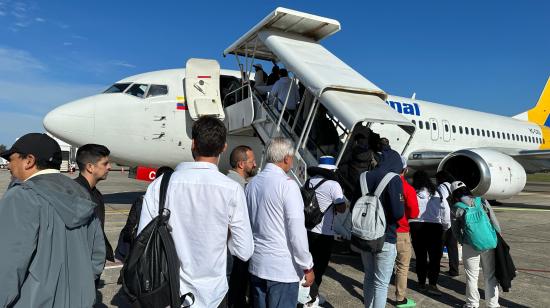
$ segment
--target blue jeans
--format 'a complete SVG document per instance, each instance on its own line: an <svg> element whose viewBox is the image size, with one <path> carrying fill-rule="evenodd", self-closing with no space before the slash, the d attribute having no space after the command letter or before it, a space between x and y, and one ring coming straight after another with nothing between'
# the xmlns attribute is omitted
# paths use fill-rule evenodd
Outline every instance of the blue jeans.
<svg viewBox="0 0 550 308"><path fill-rule="evenodd" d="M252 302L254 308L282 308L297 307L298 301L299 282L289 283L285 283L267 280L251 275L252 293Z"/></svg>
<svg viewBox="0 0 550 308"><path fill-rule="evenodd" d="M364 301L365 307L374 308L384 308L387 300L388 287L391 277L397 252L396 248L396 244L385 242L381 252L376 254L368 252L362 251L361 256L365 273L363 290L364 292Z"/></svg>

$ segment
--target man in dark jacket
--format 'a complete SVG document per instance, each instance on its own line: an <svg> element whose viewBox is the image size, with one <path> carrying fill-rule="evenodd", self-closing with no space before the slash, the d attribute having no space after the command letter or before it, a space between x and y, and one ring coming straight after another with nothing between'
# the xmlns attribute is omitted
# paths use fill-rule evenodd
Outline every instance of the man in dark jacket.
<svg viewBox="0 0 550 308"><path fill-rule="evenodd" d="M105 227L105 206L103 196L96 186L98 182L106 179L111 167L109 156L110 152L105 146L96 144L86 144L78 149L76 158L80 173L75 181L84 187L89 193L93 202L98 206L95 209L95 213L100 221L104 236L106 255L106 260L113 262L115 261L114 256L113 249L106 236L104 231Z"/></svg>
<svg viewBox="0 0 550 308"><path fill-rule="evenodd" d="M362 259L365 271L364 286L364 298L366 307L383 308L386 304L388 288L397 252L396 249L396 231L399 219L403 218L404 212L404 204L403 189L402 182L399 176L395 176L390 181L380 196L380 200L384 209L386 221L385 243L380 253L373 253L365 251L361 252ZM388 145L382 148L381 159L376 167L371 171L366 174L366 180L369 191L374 192L379 184L386 174L393 172L397 174L401 172L403 166L401 156L395 151L390 149ZM353 203L361 196L360 186L358 181L354 192Z"/></svg>
<svg viewBox="0 0 550 308"><path fill-rule="evenodd" d="M0 290L0 307L92 307L96 298L94 280L102 272L105 257L104 244L99 221L94 214L94 205L86 191L73 181L59 172L61 161L61 151L56 141L44 134L32 133L22 137L7 151L0 155L10 161L9 168L12 175L17 179L0 200L0 268L2 283Z"/></svg>

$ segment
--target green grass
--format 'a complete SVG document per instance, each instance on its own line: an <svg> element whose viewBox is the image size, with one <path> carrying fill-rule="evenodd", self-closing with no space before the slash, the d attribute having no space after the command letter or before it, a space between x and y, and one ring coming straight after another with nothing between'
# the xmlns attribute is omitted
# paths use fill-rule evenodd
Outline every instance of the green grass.
<svg viewBox="0 0 550 308"><path fill-rule="evenodd" d="M528 174L527 177L527 181L540 182L550 182L550 173L536 173L534 174Z"/></svg>

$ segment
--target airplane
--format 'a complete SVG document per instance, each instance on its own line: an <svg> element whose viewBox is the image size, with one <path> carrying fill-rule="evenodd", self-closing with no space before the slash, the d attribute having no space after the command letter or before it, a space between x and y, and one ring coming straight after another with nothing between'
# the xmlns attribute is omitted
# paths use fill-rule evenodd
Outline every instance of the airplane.
<svg viewBox="0 0 550 308"><path fill-rule="evenodd" d="M392 148L408 158L408 164L412 169L434 171L446 170L467 184L475 194L491 199L504 199L518 194L525 186L527 173L550 171L550 78L535 107L513 118L409 98L389 95L358 73L319 44L322 39L340 30L340 23L336 20L278 7L223 52L245 58L238 70L221 70L215 60L189 59L185 68L156 71L128 77L116 82L102 93L67 103L49 112L42 122L47 131L70 144L79 145L91 142L104 144L110 149L112 159L122 165L157 167L164 165L174 166L183 161L191 161L191 125L201 115L212 115L224 120L228 129L228 148L241 144L249 145L259 154L274 136L285 136L293 139L297 145L295 165L290 173L301 184L307 176L307 167L316 164L318 156L329 153L338 157L338 163L343 164L357 131L366 128L388 139ZM284 120L285 100L282 111L276 110L262 91L254 88L251 72L254 61L266 61L282 64L292 72L294 85L305 88L300 106L293 118ZM337 137L329 149L319 145L328 132L335 132ZM220 170L226 169L228 159L222 156ZM153 170L147 174L150 180L154 177Z"/></svg>

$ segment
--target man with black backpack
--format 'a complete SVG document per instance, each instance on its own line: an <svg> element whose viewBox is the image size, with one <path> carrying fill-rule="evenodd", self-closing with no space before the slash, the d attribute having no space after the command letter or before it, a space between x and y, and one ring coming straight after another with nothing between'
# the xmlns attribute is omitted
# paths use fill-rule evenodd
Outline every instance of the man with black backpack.
<svg viewBox="0 0 550 308"><path fill-rule="evenodd" d="M181 266L179 270L180 294L193 293L195 301L192 308L221 307L227 305L224 298L228 289L226 274L227 251L228 247L233 255L244 261L248 260L254 251L254 246L244 191L240 185L219 172L217 166L220 155L226 148L226 128L219 119L209 116L202 116L193 124L191 149L196 162L184 162L179 164L171 177L167 190L165 209L172 212L168 223L172 229L171 234ZM162 180L166 174L149 185L144 198L138 233L158 215L158 198ZM183 302L188 306L191 302Z"/></svg>
<svg viewBox="0 0 550 308"><path fill-rule="evenodd" d="M383 308L386 304L388 288L397 252L396 249L396 234L397 222L404 215L403 194L402 182L398 175L401 171L403 166L401 156L395 151L389 148L389 146L384 146L382 150L381 159L375 169L366 173L364 177L366 184L366 188L371 196L376 193L377 187L382 183L386 185L380 194L378 198L383 208L385 220L385 231L383 235L383 244L380 251L366 250L362 247L361 255L365 271L364 284L363 286L365 307ZM360 183L356 183L352 200L355 208L357 206L356 202L363 196ZM354 243L354 231L352 228L352 244L357 247L357 239ZM393 172L394 174L389 180L385 176ZM356 209L354 209L351 216L355 216Z"/></svg>
<svg viewBox="0 0 550 308"><path fill-rule="evenodd" d="M306 220L312 219L312 224L316 223L307 233L310 253L312 254L314 265L315 281L310 290L311 301L304 306L307 307L318 307L319 304L323 304L324 300L319 294L319 288L330 259L334 240L333 220L336 214L345 212L346 206L342 188L337 181L335 171L336 169L334 156L322 156L319 160L319 165L315 167L310 167L306 170L311 178L306 181L302 190L312 191L314 194L310 200L304 200L305 209L309 206L317 208L318 215L313 214L314 211L305 212ZM312 216L308 218L308 214Z"/></svg>

